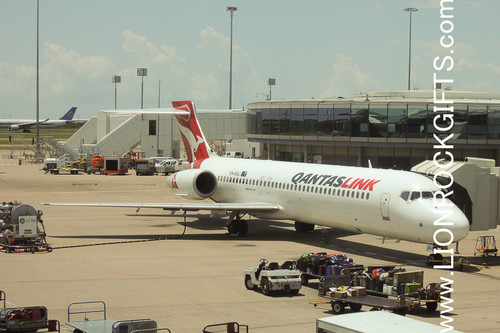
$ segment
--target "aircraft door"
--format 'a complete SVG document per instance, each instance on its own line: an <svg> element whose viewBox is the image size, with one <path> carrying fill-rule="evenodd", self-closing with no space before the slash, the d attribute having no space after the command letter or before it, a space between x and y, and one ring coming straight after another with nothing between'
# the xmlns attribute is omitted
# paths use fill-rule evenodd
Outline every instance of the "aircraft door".
<svg viewBox="0 0 500 333"><path fill-rule="evenodd" d="M260 177L260 179L259 179L257 184L258 192L262 192L264 187L264 179L265 179L264 177Z"/></svg>
<svg viewBox="0 0 500 333"><path fill-rule="evenodd" d="M384 220L390 220L389 214L389 210L390 194L388 193L383 193L381 197L380 208L381 215Z"/></svg>

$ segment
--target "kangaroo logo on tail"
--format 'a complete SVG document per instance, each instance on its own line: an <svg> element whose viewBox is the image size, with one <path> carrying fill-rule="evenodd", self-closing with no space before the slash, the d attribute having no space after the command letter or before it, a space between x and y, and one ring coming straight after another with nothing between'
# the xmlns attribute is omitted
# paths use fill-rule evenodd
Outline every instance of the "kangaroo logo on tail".
<svg viewBox="0 0 500 333"><path fill-rule="evenodd" d="M200 161L210 157L210 149L207 143L196 116L194 101L173 101L172 103L174 108L182 111L186 111L186 115L175 115L178 122L181 135L186 151L189 162Z"/></svg>

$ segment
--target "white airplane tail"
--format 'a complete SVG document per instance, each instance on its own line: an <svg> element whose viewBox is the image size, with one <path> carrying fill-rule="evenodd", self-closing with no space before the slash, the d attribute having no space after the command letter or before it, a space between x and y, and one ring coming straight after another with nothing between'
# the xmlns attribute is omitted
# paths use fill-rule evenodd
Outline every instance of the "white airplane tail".
<svg viewBox="0 0 500 333"><path fill-rule="evenodd" d="M175 116L178 122L180 132L186 151L189 162L201 161L213 155L213 153L208 144L196 116L195 105L193 101L173 101L172 104L175 109L180 111L184 111L187 113Z"/></svg>

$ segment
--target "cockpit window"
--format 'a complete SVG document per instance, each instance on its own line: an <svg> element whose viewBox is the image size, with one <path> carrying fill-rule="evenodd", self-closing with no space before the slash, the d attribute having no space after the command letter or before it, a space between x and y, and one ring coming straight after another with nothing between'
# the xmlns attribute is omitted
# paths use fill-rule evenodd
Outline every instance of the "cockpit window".
<svg viewBox="0 0 500 333"><path fill-rule="evenodd" d="M411 193L411 195L410 200L413 201L420 198L421 193L419 191L415 191Z"/></svg>
<svg viewBox="0 0 500 333"><path fill-rule="evenodd" d="M434 195L432 191L403 191L400 196L404 201L408 201L411 202L420 199L420 198L425 199L433 199Z"/></svg>
<svg viewBox="0 0 500 333"><path fill-rule="evenodd" d="M430 191L422 191L422 198L425 199L432 199L433 197L433 193Z"/></svg>

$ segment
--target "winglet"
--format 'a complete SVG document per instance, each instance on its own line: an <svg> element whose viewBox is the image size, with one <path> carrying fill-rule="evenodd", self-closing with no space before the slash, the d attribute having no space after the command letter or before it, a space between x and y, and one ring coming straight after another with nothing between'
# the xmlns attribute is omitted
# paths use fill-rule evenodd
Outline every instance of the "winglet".
<svg viewBox="0 0 500 333"><path fill-rule="evenodd" d="M195 109L195 105L193 101L173 101L172 104L175 109L179 110L186 111L186 115L176 115L181 135L186 151L189 162L200 161L210 157L211 153L211 150L201 129L201 127L197 119Z"/></svg>
<svg viewBox="0 0 500 333"><path fill-rule="evenodd" d="M76 111L77 107L72 107L58 120L72 120Z"/></svg>

